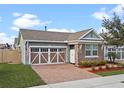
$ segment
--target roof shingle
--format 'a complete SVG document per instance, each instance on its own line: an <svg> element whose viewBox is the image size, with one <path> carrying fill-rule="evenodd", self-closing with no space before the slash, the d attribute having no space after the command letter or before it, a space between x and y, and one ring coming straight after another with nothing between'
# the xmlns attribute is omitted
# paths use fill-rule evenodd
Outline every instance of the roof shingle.
<svg viewBox="0 0 124 93"><path fill-rule="evenodd" d="M68 32L53 32L49 31L37 30L24 29L20 29L20 33L21 33L24 40L39 40L54 41L63 41L72 40L76 40L90 30L92 29L88 29L81 31L73 33L68 33L70 32L66 33Z"/></svg>

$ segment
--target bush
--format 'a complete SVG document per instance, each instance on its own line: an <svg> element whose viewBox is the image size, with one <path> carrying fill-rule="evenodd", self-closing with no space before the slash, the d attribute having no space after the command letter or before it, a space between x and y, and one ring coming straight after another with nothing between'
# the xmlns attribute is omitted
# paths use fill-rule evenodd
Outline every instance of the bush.
<svg viewBox="0 0 124 93"><path fill-rule="evenodd" d="M92 63L91 62L92 66L97 66L98 64L96 60L95 59Z"/></svg>
<svg viewBox="0 0 124 93"><path fill-rule="evenodd" d="M87 67L91 66L91 63L86 60L85 60L81 62L81 65Z"/></svg>
<svg viewBox="0 0 124 93"><path fill-rule="evenodd" d="M105 60L101 60L98 64L99 65L105 65L107 62Z"/></svg>
<svg viewBox="0 0 124 93"><path fill-rule="evenodd" d="M110 68L108 64L104 65L106 66L106 69L110 69Z"/></svg>
<svg viewBox="0 0 124 93"><path fill-rule="evenodd" d="M95 71L96 70L94 65L93 67L92 65L92 71Z"/></svg>

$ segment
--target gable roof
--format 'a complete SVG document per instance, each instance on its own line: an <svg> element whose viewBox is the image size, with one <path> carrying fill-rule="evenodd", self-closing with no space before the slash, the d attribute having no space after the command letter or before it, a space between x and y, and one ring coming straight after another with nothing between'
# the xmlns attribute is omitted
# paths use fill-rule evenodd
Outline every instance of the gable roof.
<svg viewBox="0 0 124 93"><path fill-rule="evenodd" d="M91 28L89 29L88 29L77 32L74 33L69 36L68 40L78 40L80 37L84 35L91 30L93 29Z"/></svg>
<svg viewBox="0 0 124 93"><path fill-rule="evenodd" d="M24 40L40 40L53 41L66 41L68 39L69 35L73 34L71 33L57 32L46 31L44 31L40 30L42 31L38 30L34 30L24 29L20 29L20 33L21 33Z"/></svg>
<svg viewBox="0 0 124 93"><path fill-rule="evenodd" d="M96 32L93 28L88 31L83 35L78 39L95 39L100 40L104 40L100 35L96 33ZM85 38L87 35L92 33L93 31L93 34L97 36L99 38Z"/></svg>
<svg viewBox="0 0 124 93"><path fill-rule="evenodd" d="M24 29L20 29L20 33L22 36L24 40L35 40L50 41L68 41L75 40L79 40L79 38L83 36L88 33L88 32L92 30L92 28L88 29L86 29L78 32L72 33L67 32L69 33L66 32L56 32L52 31L54 32L48 31L38 30Z"/></svg>

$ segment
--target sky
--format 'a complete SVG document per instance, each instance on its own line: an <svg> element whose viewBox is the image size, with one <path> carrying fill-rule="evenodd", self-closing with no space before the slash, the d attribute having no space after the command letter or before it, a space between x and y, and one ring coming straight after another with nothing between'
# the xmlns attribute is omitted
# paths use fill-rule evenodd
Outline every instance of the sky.
<svg viewBox="0 0 124 93"><path fill-rule="evenodd" d="M101 27L103 17L105 17L109 19L113 17L112 16L113 12L116 12L118 15L123 16L124 13L123 12L122 7L124 7L124 5L110 4L69 4L61 5L63 4L54 5L46 4L48 5L40 4L36 4L38 5L32 4L15 4L11 5L3 4L4 5L0 5L0 43L13 43L13 38L18 37L19 28L35 29L40 30L44 30L44 27L46 24L48 32L49 31L70 32L75 32L83 30L89 28L94 28L99 34L101 30L101 29L105 29Z"/></svg>

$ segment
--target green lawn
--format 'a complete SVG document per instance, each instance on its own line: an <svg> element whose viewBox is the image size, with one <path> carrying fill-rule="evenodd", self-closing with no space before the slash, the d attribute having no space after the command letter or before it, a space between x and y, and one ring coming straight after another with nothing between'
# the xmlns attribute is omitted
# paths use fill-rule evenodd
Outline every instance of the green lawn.
<svg viewBox="0 0 124 93"><path fill-rule="evenodd" d="M95 73L102 76L109 76L113 75L124 74L124 70L116 70L112 71L110 71L100 72Z"/></svg>
<svg viewBox="0 0 124 93"><path fill-rule="evenodd" d="M39 85L45 84L46 83L42 80L40 78L32 69L31 66L27 65L19 64L0 64L0 87L13 88L11 87L18 88L29 87Z"/></svg>

